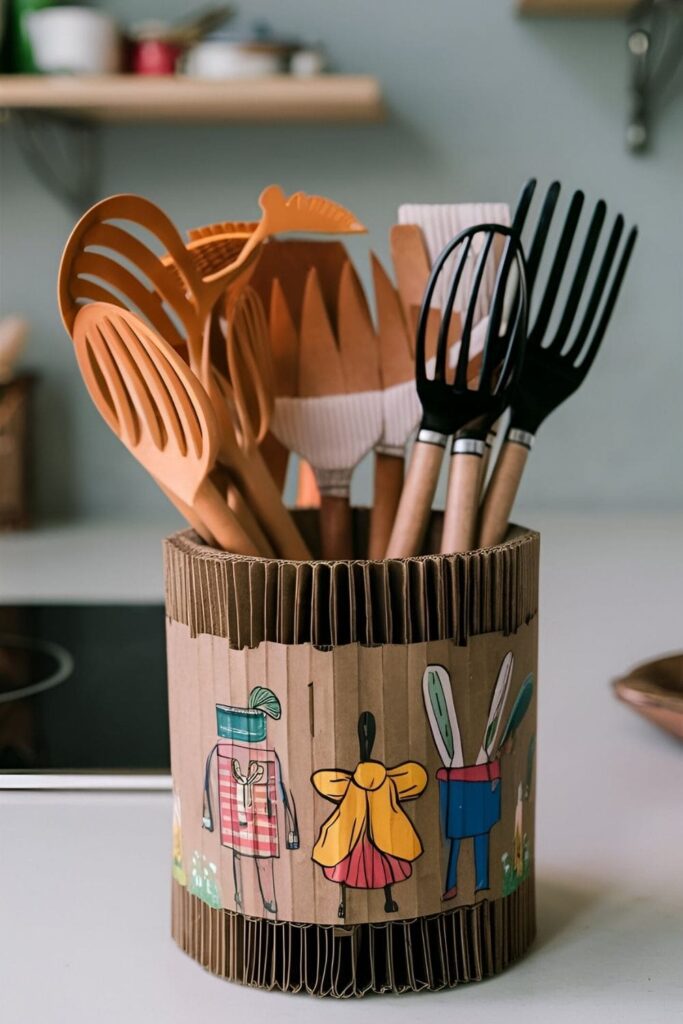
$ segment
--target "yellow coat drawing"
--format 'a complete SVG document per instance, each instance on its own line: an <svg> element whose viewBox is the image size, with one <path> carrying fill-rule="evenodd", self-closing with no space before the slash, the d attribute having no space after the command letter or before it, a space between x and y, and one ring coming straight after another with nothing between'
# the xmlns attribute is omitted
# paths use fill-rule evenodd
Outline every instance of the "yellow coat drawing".
<svg viewBox="0 0 683 1024"><path fill-rule="evenodd" d="M418 797L426 787L428 779L426 771L417 762L407 762L390 769L376 761L361 761L353 772L337 769L316 771L312 777L312 784L323 797L339 805L323 824L311 858L322 867L332 868L346 858L363 835L367 834L374 846L382 853L410 862L419 857L422 852L421 841L410 820L400 806L400 801Z"/></svg>

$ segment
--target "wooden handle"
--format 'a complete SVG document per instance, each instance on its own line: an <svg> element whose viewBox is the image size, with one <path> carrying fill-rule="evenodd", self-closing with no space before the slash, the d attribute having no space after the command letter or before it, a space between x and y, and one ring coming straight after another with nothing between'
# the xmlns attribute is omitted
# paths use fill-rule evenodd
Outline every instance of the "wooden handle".
<svg viewBox="0 0 683 1024"><path fill-rule="evenodd" d="M269 472L282 493L285 486L289 460L289 450L269 431L259 446L260 451Z"/></svg>
<svg viewBox="0 0 683 1024"><path fill-rule="evenodd" d="M375 452L374 486L374 502L371 512L368 557L373 560L379 560L384 558L399 504L404 480L405 461L403 457L379 452Z"/></svg>
<svg viewBox="0 0 683 1024"><path fill-rule="evenodd" d="M282 501L281 493L269 472L258 449L254 447L246 453L239 449L233 449L230 453L230 460L236 484L280 557L295 560L309 560L311 555L292 518Z"/></svg>
<svg viewBox="0 0 683 1024"><path fill-rule="evenodd" d="M491 458L503 417L499 417L489 429L485 443L486 447L482 457L481 476L481 487L485 485L488 473Z"/></svg>
<svg viewBox="0 0 683 1024"><path fill-rule="evenodd" d="M322 558L326 560L334 560L349 559L353 557L352 542L352 518L349 497L321 494L320 519L321 548Z"/></svg>
<svg viewBox="0 0 683 1024"><path fill-rule="evenodd" d="M206 479L199 488L193 503L195 511L202 521L206 523L218 543L224 550L239 554L250 555L259 555L260 553L232 511L228 508L219 492L210 480Z"/></svg>
<svg viewBox="0 0 683 1024"><path fill-rule="evenodd" d="M476 543L477 527L482 475L482 455L474 453L462 454L457 453L451 456L446 504L441 545L441 553L465 552L472 550Z"/></svg>
<svg viewBox="0 0 683 1024"><path fill-rule="evenodd" d="M273 548L241 494L234 485L230 484L226 490L226 498L228 506L239 521L262 555L271 558L276 556Z"/></svg>
<svg viewBox="0 0 683 1024"><path fill-rule="evenodd" d="M528 456L530 450L526 445L506 440L502 448L486 491L482 508L479 544L484 547L502 543L507 533L508 523L510 515Z"/></svg>
<svg viewBox="0 0 683 1024"><path fill-rule="evenodd" d="M180 514L198 535L209 545L213 547L217 546L216 539L192 507L188 505L175 495L156 478L154 478L157 484L168 499L175 507Z"/></svg>
<svg viewBox="0 0 683 1024"><path fill-rule="evenodd" d="M445 449L440 445L417 441L414 446L394 525L386 554L386 558L403 558L420 553L430 516L431 507L438 480Z"/></svg>
<svg viewBox="0 0 683 1024"><path fill-rule="evenodd" d="M320 493L314 471L308 462L302 458L299 458L296 503L297 508L319 508L321 501Z"/></svg>

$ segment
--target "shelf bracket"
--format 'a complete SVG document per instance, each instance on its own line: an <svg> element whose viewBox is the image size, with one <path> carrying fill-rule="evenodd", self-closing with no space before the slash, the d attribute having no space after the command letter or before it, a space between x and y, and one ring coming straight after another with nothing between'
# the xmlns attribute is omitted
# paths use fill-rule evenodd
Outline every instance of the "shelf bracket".
<svg viewBox="0 0 683 1024"><path fill-rule="evenodd" d="M64 203L78 216L95 201L98 192L99 172L99 140L97 126L88 121L38 110L14 110L9 113L9 123L23 156L32 171L50 193Z"/></svg>
<svg viewBox="0 0 683 1024"><path fill-rule="evenodd" d="M683 0L641 0L635 7L629 18L630 27L628 42L631 64L631 111L626 133L626 142L632 153L646 150L650 141L654 102L660 101L683 60Z"/></svg>

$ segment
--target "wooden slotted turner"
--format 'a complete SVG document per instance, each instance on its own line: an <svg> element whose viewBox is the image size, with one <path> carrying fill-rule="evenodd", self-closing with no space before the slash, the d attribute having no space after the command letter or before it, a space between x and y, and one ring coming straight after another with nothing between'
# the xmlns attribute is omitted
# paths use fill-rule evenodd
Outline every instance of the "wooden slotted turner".
<svg viewBox="0 0 683 1024"><path fill-rule="evenodd" d="M98 302L81 309L73 323L73 340L79 366L90 395L105 421L134 456L164 489L197 514L221 546L230 551L250 555L259 554L249 536L228 508L209 479L216 457L219 440L211 406L200 384L173 348L133 314L111 304Z"/></svg>

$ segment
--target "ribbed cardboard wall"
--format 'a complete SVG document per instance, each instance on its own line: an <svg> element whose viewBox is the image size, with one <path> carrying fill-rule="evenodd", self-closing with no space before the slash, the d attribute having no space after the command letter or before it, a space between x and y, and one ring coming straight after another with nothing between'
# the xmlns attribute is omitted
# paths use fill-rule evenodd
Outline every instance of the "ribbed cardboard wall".
<svg viewBox="0 0 683 1024"><path fill-rule="evenodd" d="M347 562L291 562L236 556L206 547L190 529L170 537L165 544L166 605L169 618L189 626L192 636L204 633L227 638L232 648L257 647L263 640L291 644L311 643L318 648L357 642L363 644L413 643L447 638L464 645L470 635L501 631L507 635L531 620L538 610L539 535L515 527L506 544L466 554L436 555L372 562L363 559ZM368 513L358 509L355 526L357 550L363 552ZM298 515L302 530L315 550L314 518L309 514ZM438 533L438 517L434 517L433 530Z"/></svg>
<svg viewBox="0 0 683 1024"><path fill-rule="evenodd" d="M251 986L342 998L375 993L438 990L495 976L525 953L533 940L536 928L533 876L509 896L425 918L377 925L333 926L300 925L256 919L210 907L174 881L173 886L172 933L177 944L208 970L224 978Z"/></svg>

